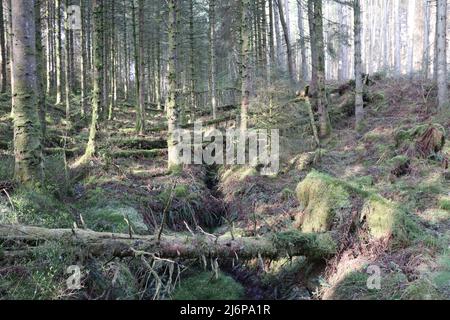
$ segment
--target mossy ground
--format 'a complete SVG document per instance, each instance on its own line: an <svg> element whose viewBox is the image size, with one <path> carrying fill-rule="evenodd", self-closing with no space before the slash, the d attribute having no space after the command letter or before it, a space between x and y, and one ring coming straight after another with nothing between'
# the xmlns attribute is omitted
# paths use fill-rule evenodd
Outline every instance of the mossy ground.
<svg viewBox="0 0 450 320"><path fill-rule="evenodd" d="M200 273L182 280L180 286L176 288L172 296L174 300L238 300L244 298L244 289L242 285L238 283L231 277L220 272L217 279L215 274L211 272L200 272Z"/></svg>

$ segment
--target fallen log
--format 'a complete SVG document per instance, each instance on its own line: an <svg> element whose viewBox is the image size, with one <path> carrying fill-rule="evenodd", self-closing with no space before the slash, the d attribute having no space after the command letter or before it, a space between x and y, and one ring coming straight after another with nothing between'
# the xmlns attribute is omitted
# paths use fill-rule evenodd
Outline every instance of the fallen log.
<svg viewBox="0 0 450 320"><path fill-rule="evenodd" d="M47 241L55 241L83 247L93 256L108 256L121 257L134 256L138 252L144 252L156 255L162 258L197 258L203 256L208 257L249 259L261 257L273 259L288 256L306 256L312 259L324 259L334 255L337 247L331 233L303 233L294 230L269 235L262 237L245 237L232 239L228 236L217 237L210 235L162 235L160 239L156 236L132 236L124 234L103 233L79 229L54 229L17 225L0 225L0 243L3 243L3 248L19 243L38 244ZM9 257L8 251L4 250L4 255Z"/></svg>

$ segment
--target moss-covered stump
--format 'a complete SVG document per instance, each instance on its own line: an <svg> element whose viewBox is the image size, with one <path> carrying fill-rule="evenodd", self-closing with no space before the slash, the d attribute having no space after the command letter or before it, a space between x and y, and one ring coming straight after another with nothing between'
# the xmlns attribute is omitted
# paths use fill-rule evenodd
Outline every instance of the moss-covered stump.
<svg viewBox="0 0 450 320"><path fill-rule="evenodd" d="M371 239L379 239L394 238L397 243L403 243L412 240L419 232L418 227L400 206L376 194L364 191L355 186L323 173L313 171L299 184L296 191L299 202L304 206L304 210L297 218L298 227L303 232L317 232L340 231L346 226L355 226L361 230L366 230Z"/></svg>
<svg viewBox="0 0 450 320"><path fill-rule="evenodd" d="M443 126L439 124L424 124L412 127L402 127L395 132L395 139L397 148L411 156L427 158L442 151L446 141L446 132Z"/></svg>
<svg viewBox="0 0 450 320"><path fill-rule="evenodd" d="M323 232L330 231L334 220L347 214L351 206L350 196L346 189L342 187L338 181L326 175L314 171L307 176L298 186L296 191L298 199L305 208L304 214L300 216L298 222L303 232Z"/></svg>
<svg viewBox="0 0 450 320"><path fill-rule="evenodd" d="M219 272L218 277L213 273L209 272L202 272L202 273L181 280L180 286L173 292L173 300L238 300L244 298L244 289L242 285L237 282L231 277Z"/></svg>

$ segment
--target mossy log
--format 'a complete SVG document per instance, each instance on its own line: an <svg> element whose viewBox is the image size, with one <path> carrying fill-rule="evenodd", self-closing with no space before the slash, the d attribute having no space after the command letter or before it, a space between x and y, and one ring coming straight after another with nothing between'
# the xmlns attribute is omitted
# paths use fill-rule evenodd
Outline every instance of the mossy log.
<svg viewBox="0 0 450 320"><path fill-rule="evenodd" d="M162 149L167 148L167 141L163 139L156 140L152 140L147 138L136 137L134 138L114 138L109 140L109 144L110 144L118 148L141 149L153 150L154 149Z"/></svg>
<svg viewBox="0 0 450 320"><path fill-rule="evenodd" d="M97 256L110 256L121 257L134 256L138 252L144 252L157 255L162 258L197 258L202 256L232 259L236 258L243 259L249 259L261 257L273 259L288 256L307 256L313 259L324 259L334 255L337 247L330 233L319 234L311 233L310 234L291 231L269 235L264 237L245 237L232 239L228 236L215 237L208 235L189 236L185 235L162 235L158 242L157 236L132 236L124 234L103 233L79 229L48 229L37 227L14 225L0 225L0 240L3 244L3 256L14 256L14 250L7 251L8 244L14 245L24 243L30 246L42 243L46 241L55 241L67 243L68 247L73 245L85 248L90 255Z"/></svg>
<svg viewBox="0 0 450 320"><path fill-rule="evenodd" d="M65 156L71 157L76 156L81 154L83 150L77 147L71 148L64 148L56 147L54 148L44 148L44 154L49 155L53 155L65 153L67 155Z"/></svg>
<svg viewBox="0 0 450 320"><path fill-rule="evenodd" d="M162 149L142 150L121 150L109 152L108 154L110 157L115 159L120 158L155 158L157 157L166 155L167 151L167 147L166 149Z"/></svg>

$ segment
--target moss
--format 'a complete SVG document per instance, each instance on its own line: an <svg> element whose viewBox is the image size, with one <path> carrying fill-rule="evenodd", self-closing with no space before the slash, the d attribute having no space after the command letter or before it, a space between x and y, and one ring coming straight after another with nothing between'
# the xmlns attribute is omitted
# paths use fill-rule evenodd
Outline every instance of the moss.
<svg viewBox="0 0 450 320"><path fill-rule="evenodd" d="M366 223L371 236L376 239L393 236L395 244L405 244L420 236L422 233L419 227L407 214L399 205L388 200L375 193L363 190L353 185L319 172L313 171L297 186L297 195L299 200L305 207L305 211L299 220L302 232L324 232L330 230L334 221L341 223L353 209L360 210L360 223ZM362 210L357 207L353 207L358 203L362 203Z"/></svg>
<svg viewBox="0 0 450 320"><path fill-rule="evenodd" d="M322 234L314 233L303 233L296 230L289 230L291 231L286 231L275 234L273 240L276 246L282 248L296 247L300 247L304 248L305 255L306 255L311 259L321 259L329 257L336 253L337 249L336 243L333 239L329 233Z"/></svg>
<svg viewBox="0 0 450 320"><path fill-rule="evenodd" d="M286 201L295 196L295 192L292 190L288 188L284 188L281 192L281 198Z"/></svg>
<svg viewBox="0 0 450 320"><path fill-rule="evenodd" d="M388 162L389 165L396 168L406 164L410 161L409 157L403 155L399 155L390 159Z"/></svg>
<svg viewBox="0 0 450 320"><path fill-rule="evenodd" d="M11 198L19 223L30 225L52 228L64 228L71 227L74 221L70 213L69 209L64 203L59 201L52 195L46 191L33 190L25 188L22 188L15 191Z"/></svg>
<svg viewBox="0 0 450 320"><path fill-rule="evenodd" d="M444 196L439 199L439 208L443 210L450 211L450 196Z"/></svg>
<svg viewBox="0 0 450 320"><path fill-rule="evenodd" d="M429 209L425 211L423 215L425 220L432 225L439 225L440 223L444 223L448 221L450 221L450 213L448 210L436 209Z"/></svg>
<svg viewBox="0 0 450 320"><path fill-rule="evenodd" d="M125 206L122 204L118 203L116 204L110 204L106 206L99 206L87 211L83 217L87 227L96 231L104 232L127 233L129 232L129 222L135 233L142 234L148 233L148 229L141 215L133 207Z"/></svg>
<svg viewBox="0 0 450 320"><path fill-rule="evenodd" d="M220 272L218 280L214 277L216 276L210 272L203 272L199 274L180 281L181 282L180 286L176 288L173 294L173 300L237 300L244 298L244 289L242 285L238 283L232 278Z"/></svg>
<svg viewBox="0 0 450 320"><path fill-rule="evenodd" d="M401 296L402 300L438 300L442 298L435 285L429 279L426 278L415 281L407 287Z"/></svg>
<svg viewBox="0 0 450 320"><path fill-rule="evenodd" d="M329 230L334 219L345 213L343 211L351 208L350 196L348 192L342 187L336 179L313 170L298 186L296 190L298 200L305 208L304 214L301 218L301 230L304 232L325 232Z"/></svg>
<svg viewBox="0 0 450 320"><path fill-rule="evenodd" d="M368 176L357 177L353 179L352 180L351 182L355 184L359 187L366 187L373 186L374 184L374 180L372 176L368 175Z"/></svg>
<svg viewBox="0 0 450 320"><path fill-rule="evenodd" d="M435 123L437 124L423 124L412 127L403 127L396 130L394 134L395 136L395 141L397 147L408 144L414 141L418 137L424 134L427 129L431 126L435 128L441 132L444 138L446 135L446 131L442 125ZM445 137L442 142L442 148L445 143Z"/></svg>
<svg viewBox="0 0 450 320"><path fill-rule="evenodd" d="M404 287L407 282L407 278L402 272L395 272L384 275L383 273L380 280L381 288L379 289L369 289L367 284L370 276L368 273L361 271L353 271L346 276L346 277L333 287L333 291L332 298L338 300L396 300L400 299Z"/></svg>

